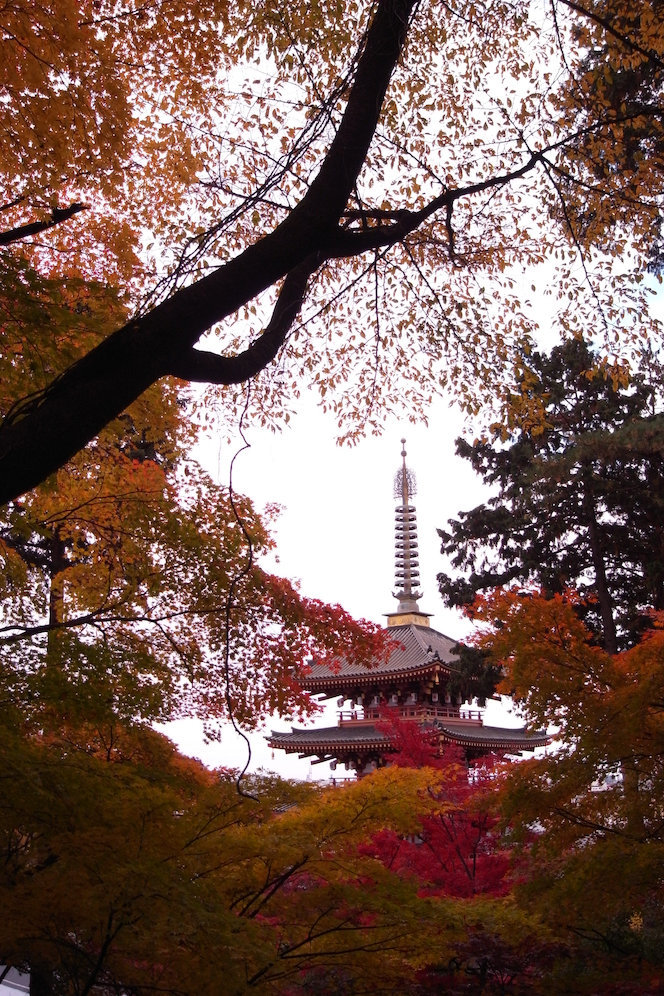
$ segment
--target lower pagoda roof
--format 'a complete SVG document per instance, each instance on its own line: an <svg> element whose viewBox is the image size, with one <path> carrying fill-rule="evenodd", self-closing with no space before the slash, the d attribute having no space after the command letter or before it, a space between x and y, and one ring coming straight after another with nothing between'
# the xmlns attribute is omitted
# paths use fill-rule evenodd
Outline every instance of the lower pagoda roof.
<svg viewBox="0 0 664 996"><path fill-rule="evenodd" d="M291 733L273 731L268 739L270 747L284 750L289 753L297 752L306 757L322 753L339 757L347 750L361 751L375 749L389 750L391 739L389 733L370 725L349 723L338 726L320 729L300 729L293 727ZM486 726L475 726L468 728L460 724L449 725L438 722L425 726L436 729L444 739L464 747L487 750L500 750L516 753L533 750L539 746L547 746L550 738L542 731L530 733L524 727L515 729Z"/></svg>
<svg viewBox="0 0 664 996"><path fill-rule="evenodd" d="M298 751L306 756L322 751L329 753L344 747L363 748L368 749L374 747L386 748L390 742L389 736L370 725L356 725L348 724L329 728L299 729L293 727L291 733L273 731L268 739L269 746L291 752Z"/></svg>
<svg viewBox="0 0 664 996"><path fill-rule="evenodd" d="M486 726L482 726L475 729L465 729L460 726L449 727L444 724L439 724L438 728L445 738L461 746L501 749L516 753L525 750L529 751L541 746L547 746L550 742L550 738L544 731L537 731L529 732L525 727L517 728L506 728Z"/></svg>

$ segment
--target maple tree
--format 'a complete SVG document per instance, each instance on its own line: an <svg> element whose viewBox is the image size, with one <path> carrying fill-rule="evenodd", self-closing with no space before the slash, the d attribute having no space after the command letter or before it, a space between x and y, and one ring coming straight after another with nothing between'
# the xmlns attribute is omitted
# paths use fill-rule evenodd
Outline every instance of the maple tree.
<svg viewBox="0 0 664 996"><path fill-rule="evenodd" d="M290 583L263 570L258 557L273 545L265 526L246 500L214 485L192 461L166 469L152 459L135 459L118 450L114 440L103 439L21 502L11 503L0 523L0 550L4 567L0 603L0 652L4 685L29 716L47 704L101 722L130 717L148 722L194 715L208 721L211 733L220 719L231 715L245 727L257 726L274 711L300 717L314 707L293 676L310 654L334 657L341 651L371 658L385 643L378 627L355 623L342 609L303 597Z"/></svg>
<svg viewBox="0 0 664 996"><path fill-rule="evenodd" d="M513 884L523 875L524 867L514 848L499 807L503 771L498 757L489 757L469 767L462 749L450 744L441 745L437 731L387 714L382 721L397 749L389 758L396 769L429 771L429 807L418 811L418 832L407 836L391 828L383 829L360 846L360 853L377 858L390 872L416 885L419 897L431 903L421 914L435 924L453 916L463 925L449 941L447 958L432 946L410 984L409 992L539 992L559 951L546 926L533 911L526 912L514 906Z"/></svg>
<svg viewBox="0 0 664 996"><path fill-rule="evenodd" d="M471 778L462 748L447 743L441 751L436 731L423 729L416 724L387 716L381 723L389 732L397 747L389 762L397 767L412 768L426 767L439 772L442 786L437 795L438 807L435 812L423 815L417 839L401 839L396 834L387 832L372 842L376 854L393 870L418 877L421 890L428 894L467 898L481 894L502 895L509 887L506 878L510 865L509 855L502 849L498 834L493 834L499 819L492 809L491 759L486 759L483 767L476 766Z"/></svg>
<svg viewBox="0 0 664 996"><path fill-rule="evenodd" d="M75 342L76 362L15 397L0 430L1 501L18 496L58 468L153 383L169 375L226 386L229 405L244 403L243 383L255 377L251 410L269 422L287 412L306 383L312 385L350 433L357 423L373 425L395 404L416 413L440 387L457 387L472 409L492 386L499 394L502 373L537 327L534 309L516 290L522 268L558 260L556 275L543 278L559 295L558 325L566 335L596 324L609 344L659 333L647 310L646 263L659 213L660 187L651 152L661 133L657 81L662 59L660 5L580 3L562 0L544 12L527 0L450 5L397 0L347 4L323 1L312 11L241 2L163 0L146 8L102 0L71 0L48 10L24 0L3 13L7 99L1 107L6 133L13 135L1 159L7 259L26 259L45 279L79 274L123 287L130 317L94 347ZM632 100L615 103L617 90L596 85L600 72L587 58L601 49L607 77L630 73ZM12 360L27 374L28 357L15 353ZM637 101L643 83L651 104ZM152 263L166 273L151 278Z"/></svg>
<svg viewBox="0 0 664 996"><path fill-rule="evenodd" d="M313 708L293 677L307 656L346 653L380 657L383 642L377 627L358 625L342 609L302 597L291 584L264 570L259 559L274 546L267 526L272 510L259 517L247 499L215 484L187 454L196 435L187 415L189 405L171 380L154 385L97 436L96 440L39 488L7 506L0 516L0 652L4 681L31 714L34 703L67 701L70 710L106 710L109 717L142 717L146 722L195 715L207 721L212 734L219 718L231 714L244 726L255 726L275 710L296 717ZM86 348L103 338L125 307L113 289L80 278L63 285L22 264L8 277L0 296L4 303L3 332L12 347L0 357L1 404L9 406L25 372L17 357L30 358L35 384L46 384L53 371L65 368L82 342Z"/></svg>
<svg viewBox="0 0 664 996"><path fill-rule="evenodd" d="M0 649L0 763L3 786L0 820L2 843L0 961L29 971L32 996L118 991L218 992L220 974L237 990L279 991L279 980L342 963L350 942L372 959L388 940L401 953L404 916L395 927L394 896L383 910L387 883L376 886L376 918L367 926L370 905L357 903L358 865L333 864L322 878L328 855L325 841L353 840L369 826L407 826L420 785L392 779L324 806L310 787L276 786L271 779L238 779L238 772L212 773L176 753L170 743L150 729L151 722L190 714L205 719L211 737L226 718L251 728L274 710L299 716L313 707L293 677L307 656L380 655L386 648L381 630L353 621L342 609L305 598L288 582L262 570L258 558L272 544L266 527L247 500L211 483L193 461L183 459L171 437L154 438L134 410L43 486L8 506L0 524L3 560ZM275 814L313 794L317 797L300 819Z"/></svg>
<svg viewBox="0 0 664 996"><path fill-rule="evenodd" d="M255 776L246 783L252 794L238 795L233 772L213 772L178 754L160 734L129 724L119 727L111 750L88 742L83 731L25 737L19 724L0 733L3 768L3 797L0 812L2 918L0 924L0 960L31 971L31 991L66 996L84 992L187 993L311 991L316 979L383 980L387 991L398 992L427 945L418 914L426 913L427 903L419 903L412 887L354 852L357 841L385 826L407 834L414 826L414 811L426 808L426 789L431 773L392 771L326 793L316 786ZM448 938L455 930L452 917L445 928Z"/></svg>
<svg viewBox="0 0 664 996"><path fill-rule="evenodd" d="M635 646L613 655L599 646L578 612L580 597L570 592L543 599L540 594L503 590L478 600L475 609L478 619L488 628L480 642L505 669L503 691L512 693L534 722L556 729L555 749L543 757L512 767L501 790L502 806L516 840L523 841L527 872L517 890L518 901L543 917L567 950L552 976L552 991L604 992L609 977L617 993L643 992L657 986L662 971L661 905L662 811L662 695L663 632L661 613L654 613L652 626Z"/></svg>
<svg viewBox="0 0 664 996"><path fill-rule="evenodd" d="M8 504L0 520L0 763L3 786L0 821L2 843L0 961L29 971L32 996L64 996L92 992L218 992L221 973L238 993L305 970L308 963L339 962L348 939L372 952L360 908L339 905L351 886L325 884L335 902L322 926L323 884L304 908L290 900L268 921L266 908L301 866L325 861L316 831L323 811L317 799L289 844L274 811L304 799L312 792L230 772L212 773L176 753L170 743L150 729L151 722L192 715L205 720L208 736L220 736L228 718L245 729L258 725L273 711L300 717L315 707L293 677L309 655L379 657L387 649L380 629L354 621L341 608L303 597L292 584L263 570L259 557L273 545L267 526L245 498L213 484L193 460L183 457L178 404L154 388L64 468L24 498ZM354 806L326 808L333 825L319 832L340 837L360 832L365 820L404 822L410 787L404 783L371 796L368 786ZM380 913L384 923L375 938L395 936L394 915ZM154 404L165 418L150 420Z"/></svg>
<svg viewBox="0 0 664 996"><path fill-rule="evenodd" d="M439 573L440 591L448 604L470 606L476 594L511 582L534 583L552 595L571 587L594 596L583 605L584 616L610 651L634 643L648 620L647 611L664 605L664 566L661 528L664 493L660 365L653 356L625 380L621 370L602 369L596 353L583 341L571 340L547 354L536 352L525 358L520 381L514 385L515 412L511 426L493 425L489 438L457 441L457 451L496 493L488 501L450 521L446 530L439 530L443 553L449 558L455 573ZM525 416L515 399L525 398Z"/></svg>

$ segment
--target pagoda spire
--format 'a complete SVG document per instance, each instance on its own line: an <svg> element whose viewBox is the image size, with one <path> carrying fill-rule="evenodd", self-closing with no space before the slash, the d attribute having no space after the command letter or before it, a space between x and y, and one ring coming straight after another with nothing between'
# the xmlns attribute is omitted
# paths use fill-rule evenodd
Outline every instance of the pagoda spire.
<svg viewBox="0 0 664 996"><path fill-rule="evenodd" d="M402 465L395 476L394 483L394 496L398 503L395 508L395 585L397 590L393 594L398 600L398 608L396 612L388 615L388 625L399 625L405 622L415 622L422 625L428 625L428 614L421 612L417 601L423 594L418 590L420 585L418 551L416 509L411 502L416 493L416 477L406 464L405 439L402 439Z"/></svg>

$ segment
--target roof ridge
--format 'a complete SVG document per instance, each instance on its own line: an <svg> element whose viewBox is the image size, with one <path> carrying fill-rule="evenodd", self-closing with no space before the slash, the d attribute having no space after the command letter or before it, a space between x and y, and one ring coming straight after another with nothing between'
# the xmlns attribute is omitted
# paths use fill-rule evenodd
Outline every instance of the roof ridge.
<svg viewBox="0 0 664 996"><path fill-rule="evenodd" d="M425 634L429 637L432 631L430 629L423 627L417 627L416 624L409 624L409 628L414 631L414 635L422 650L427 654L430 650L430 640L425 640Z"/></svg>

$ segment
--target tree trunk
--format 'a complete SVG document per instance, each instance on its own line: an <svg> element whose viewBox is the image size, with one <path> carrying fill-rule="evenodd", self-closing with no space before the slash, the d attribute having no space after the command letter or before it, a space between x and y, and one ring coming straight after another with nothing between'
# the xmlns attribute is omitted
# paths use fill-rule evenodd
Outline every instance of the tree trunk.
<svg viewBox="0 0 664 996"><path fill-rule="evenodd" d="M55 982L54 973L52 969L37 965L32 965L30 969L30 983L29 996L55 996Z"/></svg>
<svg viewBox="0 0 664 996"><path fill-rule="evenodd" d="M61 641L62 632L58 627L64 620L64 573L67 565L65 544L60 535L57 526L50 541L49 584L49 628L47 638L47 645L46 666L50 668L59 666L59 645Z"/></svg>
<svg viewBox="0 0 664 996"><path fill-rule="evenodd" d="M603 635L604 649L610 654L614 655L618 652L616 628L613 611L613 601L608 585L597 517L594 500L588 489L584 492L583 505L587 521L592 558L595 575L595 587L600 608L603 627Z"/></svg>
<svg viewBox="0 0 664 996"><path fill-rule="evenodd" d="M645 835L645 825L641 802L639 782L639 773L634 759L627 759L620 764L623 783L623 792L625 804L626 822L627 833L631 836L642 840Z"/></svg>

